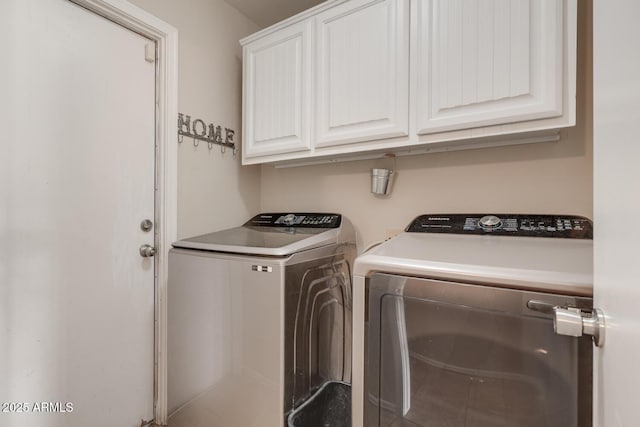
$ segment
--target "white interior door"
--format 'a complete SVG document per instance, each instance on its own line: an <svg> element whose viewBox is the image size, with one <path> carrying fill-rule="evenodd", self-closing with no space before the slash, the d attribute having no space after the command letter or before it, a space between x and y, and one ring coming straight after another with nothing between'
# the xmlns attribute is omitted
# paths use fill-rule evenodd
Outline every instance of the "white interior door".
<svg viewBox="0 0 640 427"><path fill-rule="evenodd" d="M139 256L139 246L154 243L154 233L141 231L140 221L154 218L155 64L145 61L145 46L151 41L66 0L3 0L0 16L0 44L3 58L0 70L0 149L0 402L15 402L14 406L3 405L0 426L133 427L153 418L154 354L154 259Z"/></svg>
<svg viewBox="0 0 640 427"><path fill-rule="evenodd" d="M593 1L594 37L594 184L595 305L605 311L607 326L604 347L596 351L595 366L595 410L594 427L629 427L639 425L637 388L640 381L640 277L638 273L640 232L638 221L640 214L640 53L636 46L640 36L637 18L640 14L640 3L634 0L611 2Z"/></svg>

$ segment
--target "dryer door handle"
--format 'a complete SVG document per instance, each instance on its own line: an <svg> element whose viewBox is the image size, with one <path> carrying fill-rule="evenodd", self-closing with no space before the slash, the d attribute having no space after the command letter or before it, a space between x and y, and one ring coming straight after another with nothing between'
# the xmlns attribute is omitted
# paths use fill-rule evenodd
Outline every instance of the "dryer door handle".
<svg viewBox="0 0 640 427"><path fill-rule="evenodd" d="M603 347L605 338L605 317L602 310L595 308L591 310L585 311L575 308L570 308L554 307L554 332L560 335L578 336L591 335L594 344L598 347Z"/></svg>
<svg viewBox="0 0 640 427"><path fill-rule="evenodd" d="M585 335L591 336L594 344L598 347L604 346L605 328L605 317L603 312L599 309L582 309L575 307L563 307L536 300L528 300L527 307L532 310L553 316L554 328L554 332L559 335L579 337Z"/></svg>
<svg viewBox="0 0 640 427"><path fill-rule="evenodd" d="M531 310L539 312L546 314L553 315L554 311L555 305L546 302L535 300L529 300L527 303L527 307Z"/></svg>

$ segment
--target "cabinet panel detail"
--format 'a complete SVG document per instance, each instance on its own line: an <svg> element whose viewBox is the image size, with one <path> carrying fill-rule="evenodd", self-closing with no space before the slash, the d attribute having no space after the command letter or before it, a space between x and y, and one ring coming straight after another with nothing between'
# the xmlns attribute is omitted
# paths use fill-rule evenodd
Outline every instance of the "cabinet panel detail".
<svg viewBox="0 0 640 427"><path fill-rule="evenodd" d="M417 72L416 113L419 134L562 116L563 54L563 2L555 0L428 0L414 2L418 9Z"/></svg>
<svg viewBox="0 0 640 427"><path fill-rule="evenodd" d="M244 148L246 157L304 150L310 149L309 126L310 61L309 30L311 25L306 23L275 34L245 48L244 109Z"/></svg>
<svg viewBox="0 0 640 427"><path fill-rule="evenodd" d="M404 0L358 0L344 3L321 14L316 18L318 39L316 87L316 146L336 145L359 141L408 135L408 6Z"/></svg>
<svg viewBox="0 0 640 427"><path fill-rule="evenodd" d="M243 39L243 107L242 164L272 163L282 165L301 165L380 156L390 153L412 154L558 140L558 129L576 124L577 0L329 0Z"/></svg>

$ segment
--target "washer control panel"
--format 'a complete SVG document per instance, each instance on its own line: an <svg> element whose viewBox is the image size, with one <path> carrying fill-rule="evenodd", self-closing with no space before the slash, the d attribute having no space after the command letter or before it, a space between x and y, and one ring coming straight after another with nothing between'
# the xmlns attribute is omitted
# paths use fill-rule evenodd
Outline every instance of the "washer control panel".
<svg viewBox="0 0 640 427"><path fill-rule="evenodd" d="M512 214L434 214L432 215L422 215L418 217L406 228L407 232L464 234L476 234L480 235L487 234L540 237L593 239L592 221L584 217L565 215L534 215Z"/></svg>
<svg viewBox="0 0 640 427"><path fill-rule="evenodd" d="M338 228L341 223L341 215L330 213L262 213L254 217L243 225L247 226L276 227L331 228Z"/></svg>

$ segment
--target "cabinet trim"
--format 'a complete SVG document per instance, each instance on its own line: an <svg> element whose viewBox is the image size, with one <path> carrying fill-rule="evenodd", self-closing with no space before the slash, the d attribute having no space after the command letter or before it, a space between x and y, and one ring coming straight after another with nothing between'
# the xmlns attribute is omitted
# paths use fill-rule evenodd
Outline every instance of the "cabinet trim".
<svg viewBox="0 0 640 427"><path fill-rule="evenodd" d="M328 0L320 4L304 11L250 35L241 39L240 43L243 47L275 32L277 32L288 26L296 24L306 20L314 18L315 16L325 10L330 9L338 5L353 0Z"/></svg>

